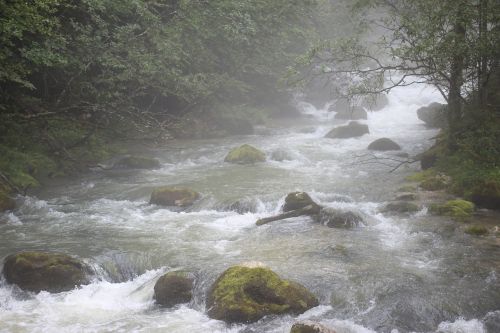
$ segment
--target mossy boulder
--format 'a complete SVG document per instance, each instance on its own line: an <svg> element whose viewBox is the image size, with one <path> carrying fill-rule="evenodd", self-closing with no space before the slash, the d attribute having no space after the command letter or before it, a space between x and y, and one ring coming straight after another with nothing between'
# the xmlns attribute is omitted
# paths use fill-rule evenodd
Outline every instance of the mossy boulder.
<svg viewBox="0 0 500 333"><path fill-rule="evenodd" d="M359 226L363 223L363 218L359 215L353 212L349 211L344 211L326 207L327 208L322 208L319 214L319 222L324 225L331 228L351 228Z"/></svg>
<svg viewBox="0 0 500 333"><path fill-rule="evenodd" d="M413 201L418 199L418 195L417 194L408 192L409 193L404 192L399 194L398 194L395 199L397 201Z"/></svg>
<svg viewBox="0 0 500 333"><path fill-rule="evenodd" d="M266 156L263 152L256 148L247 144L242 145L242 146L232 149L225 158L225 162L233 163L238 164L252 164L260 162L264 162L266 160Z"/></svg>
<svg viewBox="0 0 500 333"><path fill-rule="evenodd" d="M15 201L5 192L0 189L0 213L6 211L12 210L15 209L16 205Z"/></svg>
<svg viewBox="0 0 500 333"><path fill-rule="evenodd" d="M292 192L287 195L285 199L285 202L282 208L283 212L287 212L296 210L301 209L305 207L310 205L314 207L318 207L319 211L319 207L306 192Z"/></svg>
<svg viewBox="0 0 500 333"><path fill-rule="evenodd" d="M471 216L474 211L475 206L472 202L460 199L450 200L443 204L435 204L431 205L430 210L433 213L439 215L449 216L453 218L461 220L461 219L465 219Z"/></svg>
<svg viewBox="0 0 500 333"><path fill-rule="evenodd" d="M351 121L348 125L339 126L331 130L325 137L328 138L334 138L332 139L338 138L342 139L359 137L369 133L369 129L367 125L355 121Z"/></svg>
<svg viewBox="0 0 500 333"><path fill-rule="evenodd" d="M423 190L432 191L437 191L446 189L449 185L450 185L451 181L450 177L443 174L437 174L425 178L425 179L421 181L419 185Z"/></svg>
<svg viewBox="0 0 500 333"><path fill-rule="evenodd" d="M166 186L155 189L151 195L150 204L154 204L162 206L173 206L184 207L192 205L194 202L200 198L200 194L197 192L190 189L177 187L172 187Z"/></svg>
<svg viewBox="0 0 500 333"><path fill-rule="evenodd" d="M480 236L487 235L489 232L487 228L483 226L477 225L472 225L467 227L466 227L464 231L465 233L476 236Z"/></svg>
<svg viewBox="0 0 500 333"><path fill-rule="evenodd" d="M396 202L391 202L386 205L383 209L382 211L385 212L403 213L401 214L409 213L413 213L417 212L422 209L421 208L420 206L412 202L404 201L394 201Z"/></svg>
<svg viewBox="0 0 500 333"><path fill-rule="evenodd" d="M159 278L154 287L154 299L157 304L167 307L171 307L179 304L191 302L192 296L192 292L194 281L194 277L190 273L182 271L176 271L172 272L168 272Z"/></svg>
<svg viewBox="0 0 500 333"><path fill-rule="evenodd" d="M160 163L157 159L152 158L133 156L129 156L121 158L115 165L115 166L119 168L134 169L156 169L160 167Z"/></svg>
<svg viewBox="0 0 500 333"><path fill-rule="evenodd" d="M376 140L369 144L370 145L366 148L369 150L382 151L401 150L401 146L392 140L388 138L381 138Z"/></svg>
<svg viewBox="0 0 500 333"><path fill-rule="evenodd" d="M231 323L245 323L254 322L267 315L276 314L300 314L318 305L318 299L300 284L282 279L275 273L268 268L256 265L240 265L229 268L216 280L208 294L207 305L209 317Z"/></svg>
<svg viewBox="0 0 500 333"><path fill-rule="evenodd" d="M468 197L472 201L476 204L481 207L492 209L500 210L500 182L492 180L493 181L487 181L477 185L472 188Z"/></svg>
<svg viewBox="0 0 500 333"><path fill-rule="evenodd" d="M443 128L446 124L446 112L447 106L443 104L437 103L431 103L430 105L417 109L417 114L418 118L424 122L428 127L435 128Z"/></svg>
<svg viewBox="0 0 500 333"><path fill-rule="evenodd" d="M363 107L357 106L353 106L355 107L351 107L339 110L338 111L335 115L334 119L349 120L366 120L367 118L367 113L364 109Z"/></svg>
<svg viewBox="0 0 500 333"><path fill-rule="evenodd" d="M87 284L89 281L88 277L90 273L90 268L79 260L65 254L45 252L28 251L10 255L5 259L4 264L3 273L7 282L18 285L21 289L34 292L46 291L55 293L71 290L80 285Z"/></svg>
<svg viewBox="0 0 500 333"><path fill-rule="evenodd" d="M299 322L294 324L291 328L290 333L335 333L337 332L321 324L310 321L302 321L304 322Z"/></svg>

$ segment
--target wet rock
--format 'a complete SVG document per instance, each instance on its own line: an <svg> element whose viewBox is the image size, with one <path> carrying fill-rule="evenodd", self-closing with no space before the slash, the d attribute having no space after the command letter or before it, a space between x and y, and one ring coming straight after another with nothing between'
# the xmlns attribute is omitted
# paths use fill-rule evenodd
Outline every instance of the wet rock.
<svg viewBox="0 0 500 333"><path fill-rule="evenodd" d="M389 100L386 94L379 94L377 95L372 97L368 97L364 98L362 103L360 105L371 111L379 111L386 107L389 103Z"/></svg>
<svg viewBox="0 0 500 333"><path fill-rule="evenodd" d="M287 212L303 208L310 205L314 206L318 206L306 192L292 192L287 195L285 199L285 203L282 208L283 212Z"/></svg>
<svg viewBox="0 0 500 333"><path fill-rule="evenodd" d="M353 120L360 120L364 119L365 121L368 117L367 116L367 112L362 107L358 106L354 106L354 107L344 109L340 109L335 115L334 119Z"/></svg>
<svg viewBox="0 0 500 333"><path fill-rule="evenodd" d="M242 146L235 148L229 152L224 161L226 162L238 164L252 164L260 162L264 162L266 160L266 156L263 152L252 146L247 144L242 145Z"/></svg>
<svg viewBox="0 0 500 333"><path fill-rule="evenodd" d="M173 272L168 272L159 278L154 287L154 298L157 304L167 307L171 307L179 304L191 302L194 277L190 273L182 271L175 271Z"/></svg>
<svg viewBox="0 0 500 333"><path fill-rule="evenodd" d="M327 207L322 209L321 210L318 217L320 223L332 228L336 227L341 228L353 228L358 226L363 223L363 218L359 215L353 212L349 211L343 211Z"/></svg>
<svg viewBox="0 0 500 333"><path fill-rule="evenodd" d="M238 200L234 202L227 203L222 206L222 209L228 211L232 211L236 212L240 214L243 214L251 212L256 212L257 210L257 205L255 201L247 200L241 199L243 200Z"/></svg>
<svg viewBox="0 0 500 333"><path fill-rule="evenodd" d="M424 122L428 127L435 128L442 128L446 126L446 105L438 103L431 103L430 105L417 109L417 114L418 118Z"/></svg>
<svg viewBox="0 0 500 333"><path fill-rule="evenodd" d="M120 159L114 166L118 168L139 169L155 169L160 167L160 162L153 158L142 157L132 156L128 156Z"/></svg>
<svg viewBox="0 0 500 333"><path fill-rule="evenodd" d="M0 213L6 211L12 210L15 209L16 205L16 202L6 193L1 190L1 187L0 189Z"/></svg>
<svg viewBox="0 0 500 333"><path fill-rule="evenodd" d="M385 212L403 213L414 213L420 210L421 208L420 206L414 203L406 201L394 201L396 202L391 202L386 205L382 211Z"/></svg>
<svg viewBox="0 0 500 333"><path fill-rule="evenodd" d="M300 314L319 304L318 299L300 284L282 279L275 273L268 268L257 265L238 265L227 269L215 282L209 292L207 300L208 315L212 318L230 323L245 323L254 322L267 315L276 314Z"/></svg>
<svg viewBox="0 0 500 333"><path fill-rule="evenodd" d="M90 269L82 262L65 254L57 253L30 251L10 255L5 259L4 264L3 273L7 282L19 286L21 289L34 292L46 291L55 293L72 290L77 286L90 283L88 277L90 273Z"/></svg>
<svg viewBox="0 0 500 333"><path fill-rule="evenodd" d="M381 138L376 140L369 144L368 149L371 150L382 151L401 150L401 148L399 144L388 138Z"/></svg>
<svg viewBox="0 0 500 333"><path fill-rule="evenodd" d="M414 193L409 193L410 192L406 193L401 193L396 196L395 200L398 201L411 201L418 200L418 195Z"/></svg>
<svg viewBox="0 0 500 333"><path fill-rule="evenodd" d="M162 206L173 206L184 207L192 205L196 200L200 198L200 194L192 190L186 188L182 188L166 186L159 188L155 189L151 195L150 204L154 204Z"/></svg>
<svg viewBox="0 0 500 333"><path fill-rule="evenodd" d="M350 138L359 137L369 133L369 129L367 125L359 123L355 121L351 121L348 125L340 126L333 129L324 137L329 138Z"/></svg>
<svg viewBox="0 0 500 333"><path fill-rule="evenodd" d="M472 214L474 212L475 206L472 202L460 199L455 199L457 200L452 200L448 201L443 204L434 204L430 206L430 211L435 214L438 215L450 216L451 217L460 220L469 218Z"/></svg>
<svg viewBox="0 0 500 333"><path fill-rule="evenodd" d="M476 236L481 236L486 235L490 232L489 231L486 227L478 225L472 225L467 227L466 227L464 231L465 233Z"/></svg>
<svg viewBox="0 0 500 333"><path fill-rule="evenodd" d="M478 184L471 189L470 199L476 204L481 207L492 209L500 210L500 182L494 180L490 180L482 183L483 184Z"/></svg>
<svg viewBox="0 0 500 333"><path fill-rule="evenodd" d="M317 323L310 321L303 321L301 322L295 323L291 328L290 333L336 333L336 331L318 323Z"/></svg>

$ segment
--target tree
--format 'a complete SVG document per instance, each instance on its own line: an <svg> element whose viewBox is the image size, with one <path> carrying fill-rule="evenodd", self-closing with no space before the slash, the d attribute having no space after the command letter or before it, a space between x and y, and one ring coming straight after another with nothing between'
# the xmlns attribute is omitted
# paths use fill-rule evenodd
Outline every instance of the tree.
<svg viewBox="0 0 500 333"><path fill-rule="evenodd" d="M430 0L359 0L352 6L355 12L370 30L349 37L331 41L324 41L311 50L300 62L302 69L298 74L299 79L304 79L304 67L315 75L327 76L334 80L349 83L338 87L340 93L351 98L362 95L388 92L395 87L423 83L434 85L448 102L450 143L458 130L458 124L465 114L465 104L475 104L478 110L498 110L499 106L489 103L487 97L494 77L498 75L500 40L500 2L492 0L461 1L453 0L436 1ZM368 38L366 32L371 32ZM374 40L374 35L379 37Z"/></svg>

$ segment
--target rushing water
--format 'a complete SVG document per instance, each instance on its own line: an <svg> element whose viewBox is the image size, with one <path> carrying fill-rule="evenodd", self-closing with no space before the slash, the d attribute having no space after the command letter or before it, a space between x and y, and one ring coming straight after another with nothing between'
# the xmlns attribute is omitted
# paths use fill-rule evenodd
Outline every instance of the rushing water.
<svg viewBox="0 0 500 333"><path fill-rule="evenodd" d="M341 333L384 332L500 333L500 284L499 280L500 248L495 242L466 235L450 220L427 216L425 209L412 216L394 216L381 214L378 209L394 197L396 189L404 183L404 177L416 170L415 164L389 173L390 167L375 163L364 163L367 145L377 137L393 138L411 155L424 151L437 131L426 129L416 116L416 108L441 98L430 88L410 87L392 92L389 105L382 111L369 113L370 134L356 139L338 140L322 138L332 127L343 122L334 120L329 113L306 104L302 105L305 116L299 121L275 124L258 130L259 135L212 140L175 142L169 148L144 151L160 160L163 168L150 171L97 171L83 178L49 186L35 197L21 198L19 210L0 218L0 258L17 251L30 249L59 251L83 258L99 272L92 284L68 292L29 294L0 281L0 332L287 332L296 319L310 319L321 322ZM205 293L216 277L229 266L243 261L261 261L283 277L301 282L319 297L321 305L299 316L271 316L249 325L230 325L208 318L205 313ZM317 224L306 218L295 218L259 227L255 226L256 219L278 212L286 194L296 190L308 191L321 205L351 209L365 216L365 225L354 229L336 229ZM180 268L194 272L196 276L195 297L191 303L169 309L157 308L152 299L155 280L166 271ZM159 185L183 185L202 192L203 198L187 211L176 211L148 205L149 193ZM250 166L231 165L222 162L228 150L243 143L249 143L264 150L268 156L279 153L287 159ZM238 201L252 211L241 215L227 207Z"/></svg>

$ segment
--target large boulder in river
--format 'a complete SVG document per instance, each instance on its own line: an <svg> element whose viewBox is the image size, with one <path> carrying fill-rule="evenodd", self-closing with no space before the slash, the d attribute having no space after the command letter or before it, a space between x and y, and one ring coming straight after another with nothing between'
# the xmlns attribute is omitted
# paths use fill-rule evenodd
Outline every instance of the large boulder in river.
<svg viewBox="0 0 500 333"><path fill-rule="evenodd" d="M401 146L392 140L388 138L381 138L376 140L369 144L368 148L369 150L382 151L401 150Z"/></svg>
<svg viewBox="0 0 500 333"><path fill-rule="evenodd" d="M155 169L160 167L160 163L157 159L152 158L133 156L127 156L120 159L114 166L119 168L134 169Z"/></svg>
<svg viewBox="0 0 500 333"><path fill-rule="evenodd" d="M285 199L285 203L282 208L283 212L287 212L296 210L301 209L305 207L310 205L315 207L319 207L306 192L292 192L287 195Z"/></svg>
<svg viewBox="0 0 500 333"><path fill-rule="evenodd" d="M268 268L257 265L238 265L227 269L215 282L208 293L207 305L209 317L231 323L245 323L254 322L267 315L276 314L300 314L318 305L318 299L300 284L282 279L275 273Z"/></svg>
<svg viewBox="0 0 500 333"><path fill-rule="evenodd" d="M355 121L351 121L348 125L340 126L333 129L324 137L329 138L350 138L359 137L369 133L369 129L367 125L359 123Z"/></svg>
<svg viewBox="0 0 500 333"><path fill-rule="evenodd" d="M225 162L233 163L238 164L253 164L259 162L263 162L266 160L266 156L263 152L256 148L247 144L242 145L242 146L232 149L225 158Z"/></svg>
<svg viewBox="0 0 500 333"><path fill-rule="evenodd" d="M442 128L446 126L446 110L447 106L443 104L437 103L431 103L430 105L417 109L417 114L418 118L424 122L428 127L435 128Z"/></svg>
<svg viewBox="0 0 500 333"><path fill-rule="evenodd" d="M334 118L336 119L349 120L359 120L363 119L366 120L367 118L367 113L364 109L363 107L357 106L353 106L355 107L351 107L344 109L340 110L336 113Z"/></svg>
<svg viewBox="0 0 500 333"><path fill-rule="evenodd" d="M173 206L184 207L192 205L196 200L200 198L200 194L197 192L190 189L184 188L166 186L155 189L151 195L150 204L154 204L162 206Z"/></svg>
<svg viewBox="0 0 500 333"><path fill-rule="evenodd" d="M171 307L179 304L191 302L194 277L190 273L182 271L173 271L165 274L159 278L154 287L154 298L157 304L167 307Z"/></svg>
<svg viewBox="0 0 500 333"><path fill-rule="evenodd" d="M303 321L301 322L295 323L291 328L290 333L336 333L336 331L318 323L317 323L310 321Z"/></svg>
<svg viewBox="0 0 500 333"><path fill-rule="evenodd" d="M344 211L327 207L321 208L318 218L320 223L327 226L332 228L336 227L341 228L351 228L359 226L363 223L363 218L359 215L353 212L349 211Z"/></svg>
<svg viewBox="0 0 500 333"><path fill-rule="evenodd" d="M29 251L9 255L4 262L3 274L7 282L15 284L24 290L35 292L45 291L52 292L61 292L71 290L80 285L87 284L89 281L88 277L90 273L90 268L80 261L66 254L45 252Z"/></svg>

